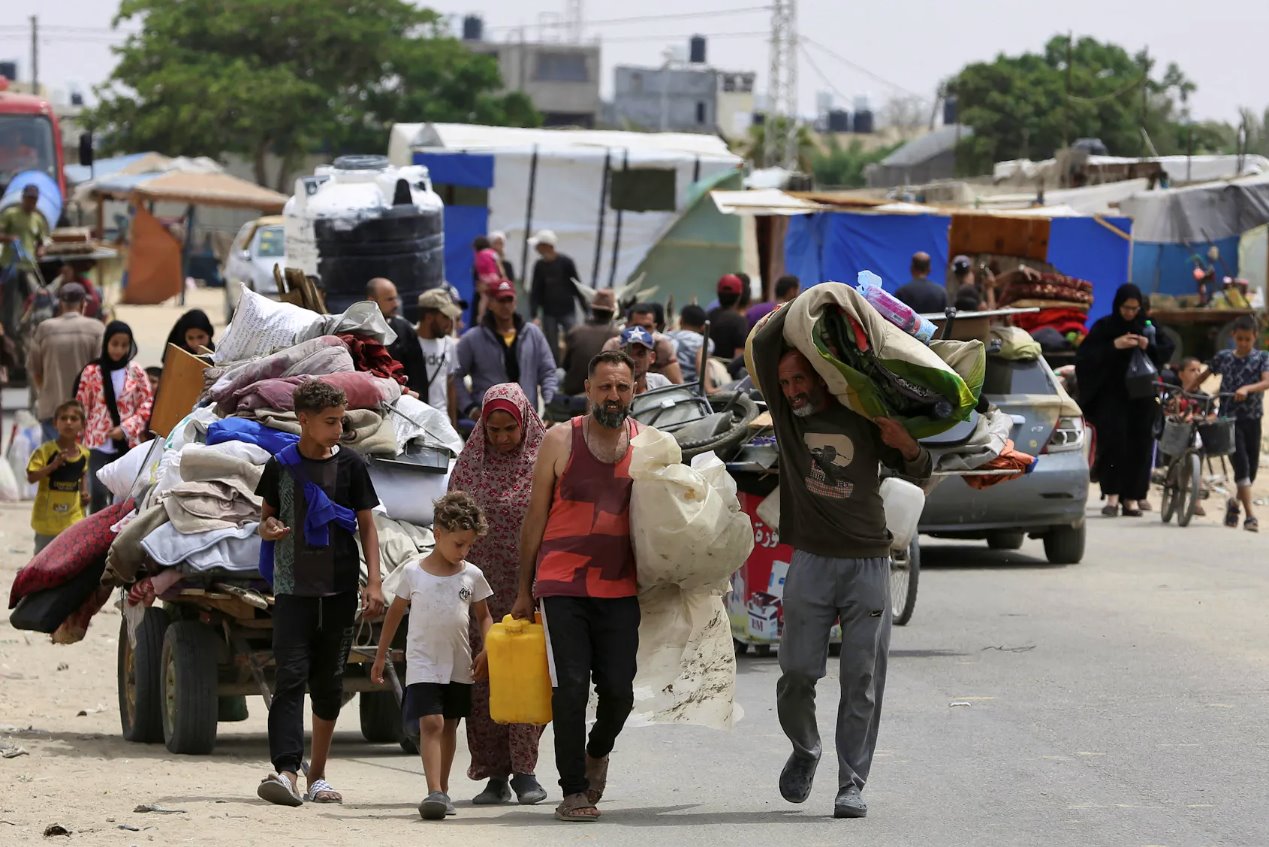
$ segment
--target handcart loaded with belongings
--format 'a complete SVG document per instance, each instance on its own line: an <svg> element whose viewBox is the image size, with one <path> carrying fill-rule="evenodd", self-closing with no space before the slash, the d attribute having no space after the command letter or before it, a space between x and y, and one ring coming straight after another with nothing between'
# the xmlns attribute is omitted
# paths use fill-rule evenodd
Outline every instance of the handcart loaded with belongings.
<svg viewBox="0 0 1269 847"><path fill-rule="evenodd" d="M385 600L391 601L402 567L432 550L431 501L445 492L452 461L463 445L445 416L405 393L399 366L385 351L395 337L373 303L356 304L341 315L324 315L246 291L214 359L198 359L202 390L190 411L156 439L138 446L99 473L117 502L66 531L20 571L10 598L13 625L50 633L65 644L82 638L91 619L117 589L123 617L119 637L118 678L121 729L126 740L165 743L173 753L208 754L215 746L218 722L246 719L246 695L259 693L270 704L275 665L271 651L273 592L258 570L260 502L254 490L267 459L298 441L299 423L289 403L294 386L304 379L323 379L341 387L350 400L341 446L366 456L381 504L375 511ZM368 741L416 747L402 726L400 706L404 630L390 653L386 685L374 685L368 675L377 647L379 622L359 619L344 684L347 694L358 693L362 733ZM363 555L361 584L367 579Z"/></svg>

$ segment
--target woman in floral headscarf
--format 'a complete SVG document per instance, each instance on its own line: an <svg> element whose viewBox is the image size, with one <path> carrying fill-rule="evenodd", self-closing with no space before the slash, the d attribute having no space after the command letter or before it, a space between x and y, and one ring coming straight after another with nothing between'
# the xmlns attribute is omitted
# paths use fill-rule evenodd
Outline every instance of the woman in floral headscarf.
<svg viewBox="0 0 1269 847"><path fill-rule="evenodd" d="M529 505L534 466L546 429L518 384L509 383L492 386L484 395L481 415L455 467L449 483L449 491L465 491L476 499L489 522L489 532L476 540L467 558L482 570L494 593L487 602L495 622L510 612L517 596L521 527ZM488 681L474 685L471 717L467 718L467 732L472 761L467 776L473 780L488 779L488 786L473 801L480 806L509 802L513 788L520 804L535 804L545 799L546 793L534 775L542 727L494 724L489 713ZM482 645L473 629L473 649L478 652Z"/></svg>

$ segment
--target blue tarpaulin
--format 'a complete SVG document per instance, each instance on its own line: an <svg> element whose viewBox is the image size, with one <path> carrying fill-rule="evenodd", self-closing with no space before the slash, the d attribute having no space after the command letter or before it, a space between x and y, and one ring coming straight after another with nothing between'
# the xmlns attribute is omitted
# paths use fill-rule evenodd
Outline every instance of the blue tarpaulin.
<svg viewBox="0 0 1269 847"><path fill-rule="evenodd" d="M791 217L785 243L786 271L799 277L805 285L831 280L853 283L860 270L871 270L882 277L885 289L892 292L909 280L912 253L923 251L931 254L933 281L943 282L950 261L948 238L951 216L943 214L898 214L838 212ZM1115 289L1128 279L1130 242L1092 217L1055 218L1051 221L1048 261L1062 273L1092 282L1095 301L1090 313L1090 321L1108 313ZM1106 223L1125 233L1130 232L1131 221L1125 218L1105 218Z"/></svg>
<svg viewBox="0 0 1269 847"><path fill-rule="evenodd" d="M473 192L470 200L479 201L479 205L463 205L457 200L466 199L463 195L450 192L447 187L491 190L495 179L495 161L493 155L460 153L414 152L413 159L415 164L426 166L435 188L447 200L444 212L445 242L444 255L446 280L456 287L465 300L473 301L473 272L474 253L471 245L475 238L488 232L489 214L487 199L484 195Z"/></svg>
<svg viewBox="0 0 1269 847"><path fill-rule="evenodd" d="M1191 245L1176 243L1135 242L1132 263L1132 280L1146 294L1161 293L1176 296L1197 294L1197 284L1193 274L1195 254L1199 257L1204 268L1211 264L1207 257L1208 248L1214 244L1220 250L1220 260L1215 264L1218 277L1239 275L1239 235L1214 241Z"/></svg>

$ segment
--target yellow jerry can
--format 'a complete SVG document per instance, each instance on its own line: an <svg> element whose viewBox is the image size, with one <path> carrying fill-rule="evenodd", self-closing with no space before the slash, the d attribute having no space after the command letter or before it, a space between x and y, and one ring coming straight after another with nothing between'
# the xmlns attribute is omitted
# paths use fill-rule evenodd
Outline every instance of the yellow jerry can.
<svg viewBox="0 0 1269 847"><path fill-rule="evenodd" d="M545 630L538 615L533 622L515 619L508 615L492 626L486 638L490 691L490 714L495 723L545 725L552 720L552 688L548 665Z"/></svg>

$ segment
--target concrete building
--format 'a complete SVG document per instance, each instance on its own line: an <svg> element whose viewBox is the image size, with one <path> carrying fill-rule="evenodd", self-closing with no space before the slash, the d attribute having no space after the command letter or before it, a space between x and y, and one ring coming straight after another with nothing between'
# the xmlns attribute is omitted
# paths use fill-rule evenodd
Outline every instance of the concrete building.
<svg viewBox="0 0 1269 847"><path fill-rule="evenodd" d="M518 91L524 93L542 115L545 126L573 126L591 128L597 123L601 109L600 88L600 47L597 43L531 42L516 38L496 42L483 40L483 21L470 15L464 22L463 43L474 52L495 56L499 64L505 91Z"/></svg>
<svg viewBox="0 0 1269 847"><path fill-rule="evenodd" d="M612 118L617 127L653 131L658 130L718 134L726 138L742 137L747 133L754 111L754 72L726 72L701 64L672 64L665 67L618 66L615 70L615 79Z"/></svg>

